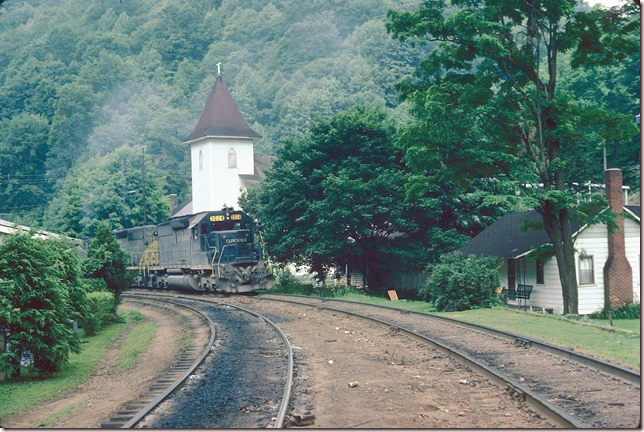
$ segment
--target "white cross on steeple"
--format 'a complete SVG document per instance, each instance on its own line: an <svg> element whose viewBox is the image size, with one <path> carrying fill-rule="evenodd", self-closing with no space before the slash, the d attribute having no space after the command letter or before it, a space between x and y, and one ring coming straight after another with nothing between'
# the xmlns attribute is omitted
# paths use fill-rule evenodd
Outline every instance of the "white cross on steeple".
<svg viewBox="0 0 644 432"><path fill-rule="evenodd" d="M221 62L216 64L218 69L218 76L222 75L221 74L220 69Z"/></svg>

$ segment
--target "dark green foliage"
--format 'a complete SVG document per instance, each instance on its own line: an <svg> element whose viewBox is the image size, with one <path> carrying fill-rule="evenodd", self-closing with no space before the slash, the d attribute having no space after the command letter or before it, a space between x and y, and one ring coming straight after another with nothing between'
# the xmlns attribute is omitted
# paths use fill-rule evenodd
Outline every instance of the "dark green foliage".
<svg viewBox="0 0 644 432"><path fill-rule="evenodd" d="M52 373L68 361L69 354L79 352L80 348L78 340L72 331L72 320L82 318L84 295L79 286L69 286L70 281L78 281L78 263L74 260L71 247L60 242L33 238L28 234L23 233L6 236L0 244L0 304L3 311L0 315L0 327L8 333L9 350L0 356L0 365L9 376L16 376L20 374L20 360L23 353L30 352L33 356L33 367L42 374Z"/></svg>
<svg viewBox="0 0 644 432"><path fill-rule="evenodd" d="M58 190L55 194L46 213L50 229L76 236L92 236L100 220L108 220L112 229L128 228L144 224L143 211L142 153L124 147L107 156L93 159L91 164L83 169L73 170L73 174L59 184ZM162 176L149 158L146 163L146 203L148 222L160 221L169 216L169 204L163 188Z"/></svg>
<svg viewBox="0 0 644 432"><path fill-rule="evenodd" d="M523 205L537 210L541 215L559 265L565 313L576 313L578 301L574 251L570 221L573 217L590 216L574 210L578 200L571 182L582 184L601 175L601 143L631 143L618 162L629 169L638 162L637 149L632 143L637 132L633 116L638 92L620 90L607 97L596 97L584 84L585 74L577 75L581 85L560 84L573 76L570 67L609 65L611 59L639 59L639 8L632 6L609 10L597 9L591 13L578 9L576 0L550 0L538 2L515 2L503 0L456 1L448 2L425 0L414 11L390 11L387 28L396 39L423 44L430 43L435 47L420 64L413 79L409 78L398 86L403 98L409 101L414 120L404 131L402 141L405 151L405 161L426 186L447 179L464 188L481 179L495 180L505 187L505 201L516 200L518 192ZM604 85L615 86L626 74L627 68L617 68L622 78L605 75ZM624 106L614 102L630 98L633 104Z"/></svg>
<svg viewBox="0 0 644 432"><path fill-rule="evenodd" d="M81 259L79 255L79 251L80 247L68 240L49 238L45 243L54 259L54 265L64 286L66 287L68 295L68 303L72 311L70 318L76 321L80 321L92 312L86 307L86 290L82 278L82 272Z"/></svg>
<svg viewBox="0 0 644 432"><path fill-rule="evenodd" d="M396 144L398 135L390 118L382 111L357 106L335 116L330 121L317 123L305 139L290 141L278 151L278 157L264 184L243 199L244 208L260 220L271 255L279 262L293 262L310 267L321 280L333 266L346 266L367 276L369 289L377 292L382 288L386 273L394 269L419 271L442 254L459 247L467 237L477 234L503 210L503 204L496 202L484 202L497 187L493 181L479 182L480 190L461 191L449 182L437 182L419 192L405 189L405 184L410 181L410 173L401 161L402 154Z"/></svg>
<svg viewBox="0 0 644 432"><path fill-rule="evenodd" d="M465 257L458 253L450 253L442 256L438 263L431 267L432 274L427 284L418 294L432 302L438 311L460 311L488 307L500 303L495 295L495 290L499 286L498 271L498 264L494 258L490 257L469 256Z"/></svg>
<svg viewBox="0 0 644 432"><path fill-rule="evenodd" d="M142 206L127 202L125 209L110 209L110 214L95 214L93 206L83 206L88 178L114 176L108 164L99 163L122 146L131 149L147 144L150 165L158 168L157 180L166 194L177 193L182 201L190 197L190 164L188 148L180 143L195 126L221 61L224 76L246 119L263 137L254 148L267 155L286 137L301 138L316 119L326 119L356 103L371 103L394 110L400 105L392 85L411 70L418 61L415 51L388 37L384 25L386 10L398 4L395 0L355 0L347 2L284 0L264 1L246 0L178 3L172 0L138 0L134 2L115 2L63 0L50 4L13 1L1 3L0 23L0 155L20 158L18 168L0 165L0 181L9 173L15 179L37 179L31 174L38 174L38 182L14 181L5 193L0 182L0 209L6 220L18 217L27 222L91 236L94 222L108 217L113 220L141 219ZM32 115L34 140L24 133L19 137L4 128L16 129L15 120ZM26 155L23 141L36 143ZM84 194L79 202L75 188ZM12 193L21 188L21 199ZM128 191L138 186L130 184Z"/></svg>
<svg viewBox="0 0 644 432"><path fill-rule="evenodd" d="M116 299L113 293L109 292L91 292L87 294L87 308L90 312L85 319L79 323L80 327L84 329L86 336L91 336L95 334L107 325L116 321L115 311L117 307L116 303Z"/></svg>
<svg viewBox="0 0 644 432"><path fill-rule="evenodd" d="M98 279L86 278L82 280L86 293L103 292L107 292L108 290L106 283L103 279Z"/></svg>
<svg viewBox="0 0 644 432"><path fill-rule="evenodd" d="M261 189L253 191L244 202L244 207L261 221L270 253L279 262L293 262L308 266L323 280L326 272L336 263L360 270L367 275L370 287L377 290L380 286L383 274L399 261L397 246L406 242L401 237L395 240L390 236L397 231L417 231L418 227L405 217L412 209L404 200L404 172L399 153L394 144L395 131L391 122L382 111L373 111L360 107L355 107L336 116L330 121L317 124L306 139L288 142L278 153L278 158Z"/></svg>
<svg viewBox="0 0 644 432"><path fill-rule="evenodd" d="M638 302L633 304L626 304L619 307L611 310L612 319L640 319L641 313L641 306ZM606 308L600 312L592 314L590 318L597 319L609 319L609 312Z"/></svg>
<svg viewBox="0 0 644 432"><path fill-rule="evenodd" d="M114 313L116 313L116 308L120 302L120 296L122 291L129 287L131 280L131 276L127 270L127 266L129 262L129 256L127 252L123 251L110 230L109 226L105 221L99 224L94 237L89 243L87 257L83 264L84 270L87 277L92 278L99 278L103 280L108 290L114 294L116 300L114 304Z"/></svg>
<svg viewBox="0 0 644 432"><path fill-rule="evenodd" d="M45 175L44 162L48 149L48 137L49 127L47 119L39 115L24 113L18 113L13 116L0 120L0 209L1 217L18 208L22 214L32 214L42 207L47 200L50 189L50 184Z"/></svg>

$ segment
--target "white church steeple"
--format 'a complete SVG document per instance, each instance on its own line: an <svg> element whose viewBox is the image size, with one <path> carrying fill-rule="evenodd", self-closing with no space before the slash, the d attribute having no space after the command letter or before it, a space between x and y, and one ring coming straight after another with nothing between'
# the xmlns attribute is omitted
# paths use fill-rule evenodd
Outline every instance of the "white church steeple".
<svg viewBox="0 0 644 432"><path fill-rule="evenodd" d="M254 158L253 139L261 137L252 130L242 116L219 72L201 116L195 128L184 142L191 145L192 184L192 213L221 210L224 205L239 208L238 200L243 185L239 175L252 175L254 171Z"/></svg>

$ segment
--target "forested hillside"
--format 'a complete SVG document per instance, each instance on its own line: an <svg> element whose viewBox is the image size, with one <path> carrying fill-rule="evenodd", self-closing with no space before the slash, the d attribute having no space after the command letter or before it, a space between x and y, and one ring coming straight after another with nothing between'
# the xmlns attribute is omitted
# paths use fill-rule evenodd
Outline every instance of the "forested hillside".
<svg viewBox="0 0 644 432"><path fill-rule="evenodd" d="M75 235L91 235L99 219L110 219L115 227L142 224L141 146L145 146L148 220L161 220L169 213L165 196L175 192L182 200L190 197L189 151L181 143L195 125L216 74L216 64L221 62L225 79L248 123L264 137L255 144L260 153L270 153L286 138L300 138L317 119L325 119L357 103L386 108L399 122L406 117L405 107L399 107L394 84L414 71L424 48L412 47L388 37L385 27L387 9L413 7L417 1L369 0L310 0L238 0L177 2L173 0L5 1L0 9L0 218L36 224Z"/></svg>

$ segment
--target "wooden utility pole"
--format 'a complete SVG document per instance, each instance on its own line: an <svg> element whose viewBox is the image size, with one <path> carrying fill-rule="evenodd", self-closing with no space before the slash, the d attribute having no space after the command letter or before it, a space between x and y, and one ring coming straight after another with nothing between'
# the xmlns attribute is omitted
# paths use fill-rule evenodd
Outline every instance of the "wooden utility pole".
<svg viewBox="0 0 644 432"><path fill-rule="evenodd" d="M126 186L127 184L125 166L125 160L121 160L121 172L123 181L122 194L123 205L125 206L126 204L126 198L127 190Z"/></svg>
<svg viewBox="0 0 644 432"><path fill-rule="evenodd" d="M145 146L143 146L142 149L142 179L143 185L142 183L143 201L143 213L144 225L147 225L147 217L146 194L146 187L145 164Z"/></svg>

